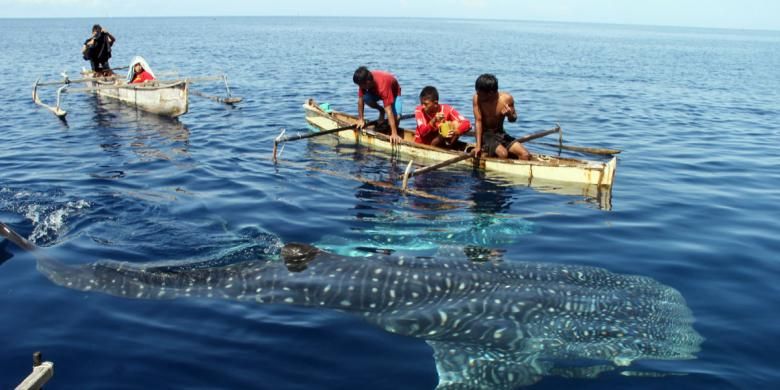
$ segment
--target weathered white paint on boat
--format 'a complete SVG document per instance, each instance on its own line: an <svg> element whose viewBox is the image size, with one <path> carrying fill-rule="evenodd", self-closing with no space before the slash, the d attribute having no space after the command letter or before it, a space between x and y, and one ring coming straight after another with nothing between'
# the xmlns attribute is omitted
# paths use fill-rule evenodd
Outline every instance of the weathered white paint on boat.
<svg viewBox="0 0 780 390"><path fill-rule="evenodd" d="M123 80L109 81L96 80L88 82L89 88L84 88L84 92L93 92L101 96L118 100L141 110L169 117L177 117L188 112L189 98L189 83L185 80L170 82L162 82L154 81L141 84L125 84Z"/></svg>

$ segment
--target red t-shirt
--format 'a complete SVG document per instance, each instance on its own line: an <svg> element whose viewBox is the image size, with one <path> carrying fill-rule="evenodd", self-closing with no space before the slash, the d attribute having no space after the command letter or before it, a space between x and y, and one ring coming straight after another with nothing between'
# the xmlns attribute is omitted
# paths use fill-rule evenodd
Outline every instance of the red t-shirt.
<svg viewBox="0 0 780 390"><path fill-rule="evenodd" d="M415 136L415 142L418 143L430 144L438 130L438 128L430 125L430 121L436 114L431 116L426 113L422 105L418 105L415 110L415 117L417 125ZM470 121L451 106L446 104L439 104L439 112L444 114L444 121L458 121L459 125L456 131L460 134L467 132L471 127Z"/></svg>
<svg viewBox="0 0 780 390"><path fill-rule="evenodd" d="M377 95L383 102L384 106L389 106L393 105L395 101L395 97L400 96L401 92L400 86L394 75L388 72L379 70L373 70L371 72L374 82L374 86L371 90L365 91L358 87L358 96L361 97L367 92Z"/></svg>
<svg viewBox="0 0 780 390"><path fill-rule="evenodd" d="M140 73L135 75L134 79L130 82L133 83L140 83L154 80L154 78L151 74L144 70Z"/></svg>

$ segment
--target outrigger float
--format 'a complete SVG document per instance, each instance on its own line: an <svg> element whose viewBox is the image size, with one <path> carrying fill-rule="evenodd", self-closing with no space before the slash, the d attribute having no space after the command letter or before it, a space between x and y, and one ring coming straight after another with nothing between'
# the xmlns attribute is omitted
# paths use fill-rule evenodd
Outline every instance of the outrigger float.
<svg viewBox="0 0 780 390"><path fill-rule="evenodd" d="M363 131L355 131L356 116L345 113L331 110L328 104L319 105L312 99L308 99L303 106L307 120L313 133L284 137L282 133L275 141L274 150L274 160L276 156L276 144L299 138L308 138L329 133L336 135L341 142L358 143L377 149L406 155L414 159L431 161L437 164L415 170L411 169L413 161L409 162L402 189L406 191L408 178L448 165L456 165L473 167L483 170L492 177L497 177L515 184L523 184L546 191L570 195L581 195L598 200L601 208L607 209L611 208L611 189L614 182L617 164L616 154L621 150L577 147L567 145L563 143L560 126L517 139L525 142L550 134L559 133L559 150L571 150L599 155L607 161L595 161L534 153L530 161L484 157L475 160L470 152L476 145L463 142L461 150L450 150L414 143L414 129L399 129L399 134L404 140L393 146L388 136L369 126Z"/></svg>
<svg viewBox="0 0 780 390"><path fill-rule="evenodd" d="M243 98L231 96L231 92L225 75L185 78L169 80L156 80L133 84L129 83L130 74L127 78L116 74L96 78L92 71L81 71L81 78L75 79L69 79L67 75L63 73L63 80L43 82L37 79L33 86L32 99L36 104L45 108L63 120L68 113L61 108L63 94L69 93L92 93L123 102L140 110L168 117L176 117L186 114L189 108L189 93L204 97L217 102L232 105L241 102ZM226 97L212 96L189 88L191 84L207 81L221 81L225 84ZM56 94L56 102L53 106L45 103L39 97L39 88L45 86L58 86ZM131 73L134 63L147 63L140 57L135 57L129 66ZM79 84L85 85L82 87L73 87ZM150 70L146 64L145 69Z"/></svg>

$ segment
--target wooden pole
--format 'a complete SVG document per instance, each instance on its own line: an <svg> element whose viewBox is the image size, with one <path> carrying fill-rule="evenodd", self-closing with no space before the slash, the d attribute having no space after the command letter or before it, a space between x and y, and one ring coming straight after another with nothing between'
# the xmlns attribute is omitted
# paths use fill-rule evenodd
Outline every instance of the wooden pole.
<svg viewBox="0 0 780 390"><path fill-rule="evenodd" d="M190 92L195 95L209 99L216 102L231 105L241 102L244 99L240 97L222 97L210 95L204 93L196 90L190 89Z"/></svg>
<svg viewBox="0 0 780 390"><path fill-rule="evenodd" d="M337 133L342 131L356 128L357 124L353 124L337 128L301 134L299 134L292 136L282 137L281 135L274 140L273 157L272 156L273 161L276 161L276 155L277 145L280 143L293 141L321 136L329 134ZM367 122L365 126L373 126L377 124L378 120ZM400 117L401 121L415 116L410 114L408 115L404 115ZM378 135L385 135L380 133L375 133Z"/></svg>
<svg viewBox="0 0 780 390"><path fill-rule="evenodd" d="M46 86L59 85L81 83L97 81L112 81L116 80L119 76L108 76L106 77L88 77L77 79L69 79L67 78L59 81L55 81L43 82L37 83L38 86Z"/></svg>
<svg viewBox="0 0 780 390"><path fill-rule="evenodd" d="M543 145L557 148L561 149L581 152L600 155L613 155L621 153L621 150L615 149L599 148L579 146L547 143L538 142L539 145Z"/></svg>
<svg viewBox="0 0 780 390"><path fill-rule="evenodd" d="M469 159L475 157L471 154L467 153L463 153L453 158L416 170L410 173L408 168L406 171L403 178L402 185L403 185L402 189L406 192L408 185L408 179L414 177L421 175L434 170L439 169L444 167L464 160Z"/></svg>
<svg viewBox="0 0 780 390"><path fill-rule="evenodd" d="M437 169L439 169L458 162L474 157L472 154L464 153L456 157L434 164L423 168L417 169L409 176L411 177L415 177Z"/></svg>
<svg viewBox="0 0 780 390"><path fill-rule="evenodd" d="M54 375L54 367L53 362L43 361L40 352L33 353L33 368L32 373L27 376L14 390L37 390L42 388Z"/></svg>
<svg viewBox="0 0 780 390"><path fill-rule="evenodd" d="M162 83L155 80L150 82L133 84L126 84L108 85L92 87L65 89L64 92L95 92L105 90L117 90L121 89L134 90L156 90L170 88L185 82L182 80L170 84L166 83Z"/></svg>
<svg viewBox="0 0 780 390"><path fill-rule="evenodd" d="M550 134L557 133L561 131L561 127L556 125L556 127L552 129L542 131L524 136L516 139L516 142L524 143L532 140L546 136Z"/></svg>

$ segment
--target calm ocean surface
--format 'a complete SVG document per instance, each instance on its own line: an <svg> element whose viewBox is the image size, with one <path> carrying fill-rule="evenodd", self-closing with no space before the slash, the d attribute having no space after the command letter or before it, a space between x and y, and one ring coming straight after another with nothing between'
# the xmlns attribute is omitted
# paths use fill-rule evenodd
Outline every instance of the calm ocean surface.
<svg viewBox="0 0 780 390"><path fill-rule="evenodd" d="M385 248L402 255L435 256L443 247L464 246L503 251L503 262L523 261L598 266L616 273L643 275L680 291L695 318L694 328L705 338L695 360L637 361L631 368L658 373L652 377L623 376L616 369L593 379L545 377L533 388L608 388L767 389L780 387L780 151L780 32L490 21L318 18L119 19L0 20L0 146L0 219L67 264L83 264L106 258L134 262L190 260L252 259L292 241L310 243L342 254L369 256L365 248ZM438 381L431 348L422 340L389 333L345 313L281 305L264 305L214 299L134 300L58 287L37 271L32 257L6 241L0 249L0 345L0 388L12 388L29 372L31 352L39 350L57 366L51 389L220 388L295 389L432 389ZM472 204L446 203L411 197L312 169L319 168L376 180L393 180L408 160L402 156L392 161L383 153L321 139L288 143L278 166L270 161L272 141L282 128L302 132L307 127L301 106L310 96L343 111L355 113L354 69L360 65L393 71L401 82L406 113L412 111L421 87L436 84L443 98L471 117L470 98L477 75L491 71L518 102L520 120L507 128L517 136L561 124L569 143L622 149L611 200L526 187L456 167L433 173L415 182L418 189ZM83 65L78 49L96 21L117 36L111 65L124 67L133 55L143 55L156 71L197 77L225 72L243 103L234 109L192 96L190 112L179 120L167 120L87 95L66 95L67 124L31 102L31 87L36 78L57 79L64 70L74 79ZM55 90L48 88L41 97L51 102ZM216 95L219 86L203 85L202 89Z"/></svg>

